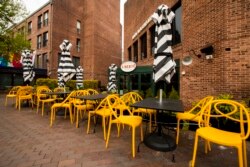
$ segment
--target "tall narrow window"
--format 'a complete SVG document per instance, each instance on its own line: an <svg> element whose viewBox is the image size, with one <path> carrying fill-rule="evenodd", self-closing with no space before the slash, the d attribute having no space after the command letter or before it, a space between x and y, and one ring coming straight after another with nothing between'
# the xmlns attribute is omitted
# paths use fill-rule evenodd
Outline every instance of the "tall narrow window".
<svg viewBox="0 0 250 167"><path fill-rule="evenodd" d="M47 53L44 53L42 56L42 61L41 59L42 63L42 67L40 68L47 69L47 62L46 64L47 58Z"/></svg>
<svg viewBox="0 0 250 167"><path fill-rule="evenodd" d="M32 30L32 24L31 20L28 24L28 34L31 34Z"/></svg>
<svg viewBox="0 0 250 167"><path fill-rule="evenodd" d="M175 17L172 24L172 44L175 45L179 43L181 43L181 37L182 23L181 25L182 21L181 19L182 13L182 11L181 0L179 0L172 8L171 10L175 13Z"/></svg>
<svg viewBox="0 0 250 167"><path fill-rule="evenodd" d="M77 21L77 26L76 24L77 30L77 34L80 34L81 28L81 22L79 21Z"/></svg>
<svg viewBox="0 0 250 167"><path fill-rule="evenodd" d="M37 26L39 30L42 26L42 15L39 15L38 18Z"/></svg>
<svg viewBox="0 0 250 167"><path fill-rule="evenodd" d="M80 65L80 58L75 56L73 56L72 58L72 62L76 68L77 67Z"/></svg>
<svg viewBox="0 0 250 167"><path fill-rule="evenodd" d="M128 49L128 60L131 61L132 61L132 56L131 45Z"/></svg>
<svg viewBox="0 0 250 167"><path fill-rule="evenodd" d="M77 52L80 52L80 39L78 37L76 41L76 46Z"/></svg>
<svg viewBox="0 0 250 167"><path fill-rule="evenodd" d="M146 57L147 59L147 33L145 33L140 37L141 47L141 52L140 55L141 53L140 57L141 55L141 60L145 59Z"/></svg>
<svg viewBox="0 0 250 167"><path fill-rule="evenodd" d="M42 45L42 35L38 35L37 38L37 49L40 49Z"/></svg>
<svg viewBox="0 0 250 167"><path fill-rule="evenodd" d="M137 41L133 44L134 54L134 62L138 62L138 41Z"/></svg>
<svg viewBox="0 0 250 167"><path fill-rule="evenodd" d="M46 11L43 15L44 18L43 23L44 26L48 26L48 11Z"/></svg>
<svg viewBox="0 0 250 167"><path fill-rule="evenodd" d="M47 46L48 42L48 32L44 32L46 33L43 33L43 47Z"/></svg>
<svg viewBox="0 0 250 167"><path fill-rule="evenodd" d="M151 27L150 28L150 37L151 39L150 43L151 47L150 45L151 52L151 55L154 56L154 51L155 45L154 47L155 43L155 24Z"/></svg>

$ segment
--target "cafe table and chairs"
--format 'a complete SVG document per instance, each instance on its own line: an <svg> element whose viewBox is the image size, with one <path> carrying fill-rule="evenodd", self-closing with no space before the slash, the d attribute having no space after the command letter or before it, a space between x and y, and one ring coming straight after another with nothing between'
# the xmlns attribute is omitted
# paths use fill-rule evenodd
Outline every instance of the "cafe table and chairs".
<svg viewBox="0 0 250 167"><path fill-rule="evenodd" d="M154 150L159 151L166 152L175 150L177 145L174 138L168 134L165 134L163 131L161 122L158 122L163 119L165 119L163 117L164 113L174 113L183 112L184 108L181 100L169 99L161 99L163 100L156 98L147 98L131 105L130 104L131 107L140 108L152 109L156 110L157 118L157 127L156 131L154 131L146 135L145 135L143 143L148 147ZM139 150L139 145L138 147L138 152ZM173 159L174 161L174 156Z"/></svg>

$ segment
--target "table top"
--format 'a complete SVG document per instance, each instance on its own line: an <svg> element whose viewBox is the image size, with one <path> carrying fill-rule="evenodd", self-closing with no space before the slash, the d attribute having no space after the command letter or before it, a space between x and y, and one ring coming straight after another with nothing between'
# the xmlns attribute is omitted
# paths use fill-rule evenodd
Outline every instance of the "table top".
<svg viewBox="0 0 250 167"><path fill-rule="evenodd" d="M93 95L79 96L75 96L75 98L86 100L98 100L106 98L108 95L109 94L95 94Z"/></svg>
<svg viewBox="0 0 250 167"><path fill-rule="evenodd" d="M160 110L164 110L176 112L183 112L184 110L184 108L181 100L169 99L162 99L162 100L161 104L158 98L147 98L139 102L135 103L129 106L139 108L144 108Z"/></svg>

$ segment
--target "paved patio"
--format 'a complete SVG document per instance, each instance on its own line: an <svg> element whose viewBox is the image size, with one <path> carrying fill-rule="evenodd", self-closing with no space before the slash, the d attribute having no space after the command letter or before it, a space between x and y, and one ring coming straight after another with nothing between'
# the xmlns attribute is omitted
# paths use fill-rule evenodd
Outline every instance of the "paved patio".
<svg viewBox="0 0 250 167"><path fill-rule="evenodd" d="M120 139L116 137L116 128L113 128L110 141L109 148L105 149L105 143L103 139L103 134L100 124L96 128L96 133L86 134L86 125L87 121L82 122L79 128L75 128L75 124L71 125L68 119L58 116L55 123L51 129L49 126L49 115L41 116L41 114L36 114L36 110L26 107L21 108L21 111L16 110L10 103L6 108L4 105L5 95L0 93L0 167L55 167L59 166L82 167L142 167L162 167L166 166L175 167L187 167L192 156L193 146L193 140L194 132L190 131L181 132L180 144L174 152L160 152L152 150L141 144L139 153L136 153L136 157L132 159L131 152L131 132L126 128L122 131ZM212 150L209 154L205 155L204 150L204 143L202 140L199 145L196 167L215 167L219 166L228 167L233 167L238 166L238 162L236 149L232 148L222 148L217 145L212 145ZM248 162L250 162L250 142L247 143L248 149ZM172 155L175 155L175 162L172 162ZM139 132L138 130L137 143L137 145L139 140ZM174 136L174 132L169 133Z"/></svg>

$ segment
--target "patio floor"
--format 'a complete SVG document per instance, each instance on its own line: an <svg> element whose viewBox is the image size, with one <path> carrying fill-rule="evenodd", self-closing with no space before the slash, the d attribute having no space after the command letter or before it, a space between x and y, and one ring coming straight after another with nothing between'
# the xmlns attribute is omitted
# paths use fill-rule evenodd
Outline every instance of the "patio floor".
<svg viewBox="0 0 250 167"><path fill-rule="evenodd" d="M32 109L28 107L22 107L20 112L11 105L11 99L8 100L9 104L6 108L4 105L5 95L0 93L0 167L55 167L59 166L82 167L143 167L162 167L166 166L175 167L187 167L192 156L194 138L194 131L189 131L181 132L180 142L176 150L172 152L160 152L149 149L143 144L140 145L140 153L136 152L136 157L132 159L131 152L131 132L126 128L122 131L120 139L116 137L116 129L114 126L112 131L108 150L105 147L105 143L103 139L103 132L99 123L96 128L96 132L91 134L86 134L87 121L81 122L80 127L75 129L75 124L71 125L69 119L58 116L53 127L49 127L49 114L42 117L40 113L36 115L36 109ZM196 164L197 167L215 167L219 166L228 167L233 167L238 166L238 159L236 149L227 147L226 149L214 144L212 146L212 151L205 155L204 150L204 142L200 140ZM247 146L248 162L250 162L250 142L247 142ZM139 131L137 131L137 143L139 142ZM173 153L175 156L175 162L172 162ZM169 132L174 136L174 132Z"/></svg>

